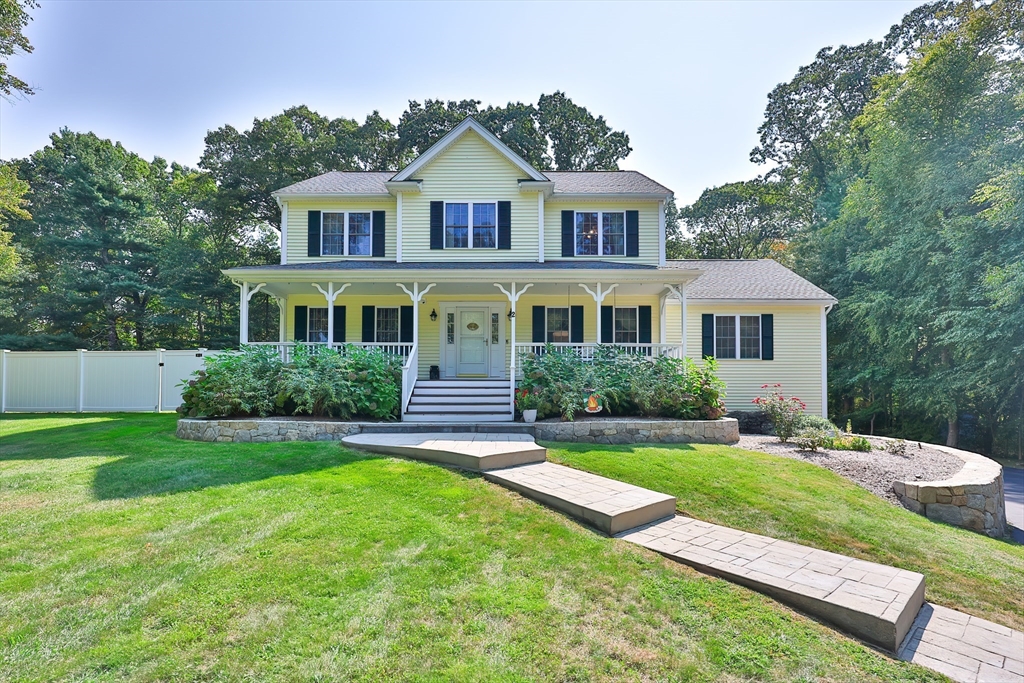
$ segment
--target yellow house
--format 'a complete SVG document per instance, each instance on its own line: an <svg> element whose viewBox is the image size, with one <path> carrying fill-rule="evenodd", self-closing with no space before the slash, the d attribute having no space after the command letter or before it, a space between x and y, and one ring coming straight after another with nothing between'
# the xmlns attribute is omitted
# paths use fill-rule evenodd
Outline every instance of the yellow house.
<svg viewBox="0 0 1024 683"><path fill-rule="evenodd" d="M782 383L785 391L801 396L812 412L826 414L825 317L835 299L774 261L682 261L665 259L665 203L672 191L636 171L586 172L542 172L532 167L472 118L467 118L400 172L330 172L275 191L282 212L281 265L226 269L241 290L240 343L248 343L248 301L257 290L275 296L281 311L280 341L275 343L286 357L296 345L373 346L403 357L403 421L512 421L512 397L519 358L549 343L591 357L597 344L613 344L647 356L717 357L730 409L746 409L763 384Z"/></svg>

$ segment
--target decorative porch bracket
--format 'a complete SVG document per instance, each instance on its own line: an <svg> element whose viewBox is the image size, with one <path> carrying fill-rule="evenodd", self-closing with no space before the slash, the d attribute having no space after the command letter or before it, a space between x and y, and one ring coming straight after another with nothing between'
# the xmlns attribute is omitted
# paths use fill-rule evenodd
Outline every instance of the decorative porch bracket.
<svg viewBox="0 0 1024 683"><path fill-rule="evenodd" d="M614 340L606 340L600 339L600 323L601 307L604 299L610 292L618 286L618 283L613 284L602 291L602 283L598 282L596 286L596 292L592 290L585 284L580 283L579 286L594 298L597 308L598 332L598 339L599 343L610 343Z"/></svg>
<svg viewBox="0 0 1024 683"><path fill-rule="evenodd" d="M677 285L665 284L666 288L670 290L676 297L680 303L681 331L681 353L684 360L687 356L686 322L687 312L686 285Z"/></svg>
<svg viewBox="0 0 1024 683"><path fill-rule="evenodd" d="M517 302L521 295L528 289L533 286L533 283L529 283L523 286L522 289L517 290L516 283L512 281L511 286L511 290L506 290L500 283L492 283L510 300L511 338L510 367L510 399L511 409L514 415L514 405L516 374L516 318Z"/></svg>
<svg viewBox="0 0 1024 683"><path fill-rule="evenodd" d="M249 326L248 305L251 298L267 284L265 283L260 283L250 290L248 282L244 281L241 282L232 280L233 283L240 288L239 335L239 341L240 345L248 344L248 330Z"/></svg>
<svg viewBox="0 0 1024 683"><path fill-rule="evenodd" d="M402 289L411 299L413 306L413 344L415 347L418 343L418 315L420 299L431 289L436 286L436 283L431 283L420 291L418 282L414 282L412 292L402 283L396 283L396 286Z"/></svg>
<svg viewBox="0 0 1024 683"><path fill-rule="evenodd" d="M328 318L327 327L327 341L328 347L332 347L334 340L334 303L336 299L351 283L345 283L339 288L335 290L333 282L328 282L328 288L326 292L318 283L312 283L312 286L318 290L325 298L327 302L327 314Z"/></svg>

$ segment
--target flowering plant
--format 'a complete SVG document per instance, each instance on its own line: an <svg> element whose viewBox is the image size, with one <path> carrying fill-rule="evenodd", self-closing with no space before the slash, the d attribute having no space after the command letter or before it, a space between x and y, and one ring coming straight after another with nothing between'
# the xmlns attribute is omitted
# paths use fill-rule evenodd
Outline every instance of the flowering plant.
<svg viewBox="0 0 1024 683"><path fill-rule="evenodd" d="M781 390L781 384L771 384L762 385L762 389L769 389L766 396L756 397L752 402L757 405L767 417L780 441L785 442L798 432L800 418L807 405L796 396L786 397Z"/></svg>
<svg viewBox="0 0 1024 683"><path fill-rule="evenodd" d="M539 401L539 399L537 395L528 389L522 388L515 391L515 402L516 406L520 411L537 409Z"/></svg>

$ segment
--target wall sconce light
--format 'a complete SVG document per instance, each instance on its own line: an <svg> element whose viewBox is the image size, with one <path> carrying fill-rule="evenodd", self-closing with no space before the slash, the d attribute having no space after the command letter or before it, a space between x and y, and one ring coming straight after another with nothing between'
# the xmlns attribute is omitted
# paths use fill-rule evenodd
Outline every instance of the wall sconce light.
<svg viewBox="0 0 1024 683"><path fill-rule="evenodd" d="M432 309L432 310L429 316L431 321L436 322L438 315L435 309Z"/></svg>

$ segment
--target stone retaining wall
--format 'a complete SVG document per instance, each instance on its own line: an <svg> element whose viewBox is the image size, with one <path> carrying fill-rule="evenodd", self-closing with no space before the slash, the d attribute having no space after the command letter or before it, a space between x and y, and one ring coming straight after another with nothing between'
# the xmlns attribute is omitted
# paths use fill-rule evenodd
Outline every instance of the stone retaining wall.
<svg viewBox="0 0 1024 683"><path fill-rule="evenodd" d="M203 419L185 418L178 421L177 438L197 441L220 442L340 441L344 436L371 431L435 431L439 432L468 431L500 432L504 430L532 434L539 440L609 444L648 443L684 443L689 442L731 444L739 441L738 423L734 418L713 421L653 420L583 420L575 422L542 422L529 425L521 423L492 423L476 425L407 423L368 423L319 420L266 418L260 419Z"/></svg>
<svg viewBox="0 0 1024 683"><path fill-rule="evenodd" d="M929 443L929 447L954 455L964 461L964 466L958 473L945 480L923 482L917 481L895 481L893 487L903 507L934 520L965 528L995 537L1002 537L1006 531L1006 523L1002 468L999 464L979 454Z"/></svg>

